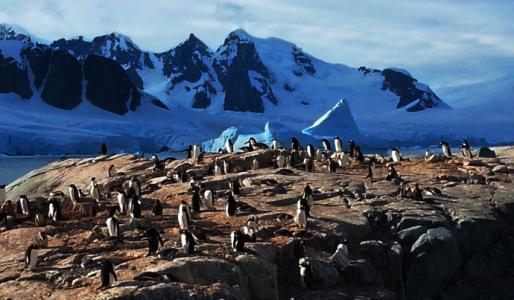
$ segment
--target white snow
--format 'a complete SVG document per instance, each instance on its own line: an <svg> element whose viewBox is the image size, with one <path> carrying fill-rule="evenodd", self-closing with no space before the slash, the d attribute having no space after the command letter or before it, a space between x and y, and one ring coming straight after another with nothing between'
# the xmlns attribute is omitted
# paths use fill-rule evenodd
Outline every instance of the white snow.
<svg viewBox="0 0 514 300"><path fill-rule="evenodd" d="M303 130L303 133L320 139L325 138L331 138L338 136L344 139L356 139L361 136L361 135L351 113L347 99L339 100L336 105L317 120L309 127Z"/></svg>

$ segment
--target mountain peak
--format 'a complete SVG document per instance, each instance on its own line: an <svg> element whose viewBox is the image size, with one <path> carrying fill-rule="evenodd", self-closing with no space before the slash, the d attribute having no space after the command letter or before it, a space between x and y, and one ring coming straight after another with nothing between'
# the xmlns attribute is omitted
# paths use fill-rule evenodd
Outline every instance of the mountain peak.
<svg viewBox="0 0 514 300"><path fill-rule="evenodd" d="M123 49L132 48L138 49L139 51L139 47L134 43L130 37L121 33L117 32L111 32L110 34L99 36L94 39L106 40L110 40L115 43L110 45L112 46L110 47L114 47L118 45Z"/></svg>
<svg viewBox="0 0 514 300"><path fill-rule="evenodd" d="M253 37L249 34L243 29L241 28L239 28L229 33L228 39L232 39L236 38L240 40L251 40Z"/></svg>
<svg viewBox="0 0 514 300"><path fill-rule="evenodd" d="M1 23L0 26L0 40L15 40L25 42L31 42L34 40L38 41L38 39L33 37L27 30L20 26L13 24L5 23Z"/></svg>

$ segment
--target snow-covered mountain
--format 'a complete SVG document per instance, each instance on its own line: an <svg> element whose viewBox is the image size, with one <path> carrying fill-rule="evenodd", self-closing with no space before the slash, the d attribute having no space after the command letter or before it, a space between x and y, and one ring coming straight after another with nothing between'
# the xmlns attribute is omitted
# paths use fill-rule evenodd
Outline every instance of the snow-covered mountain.
<svg viewBox="0 0 514 300"><path fill-rule="evenodd" d="M354 68L339 64L331 64L313 57L294 44L277 38L255 38L241 29L231 32L218 49L212 50L192 33L186 40L168 51L157 53L143 50L128 37L117 32L96 37L90 40L80 37L45 43L15 26L2 24L0 28L0 116L13 113L37 115L41 123L53 128L54 120L72 118L81 121L65 129L73 136L84 128L95 128L94 141L109 140L114 136L132 137L139 141L128 149L144 148L148 150L165 146L176 148L191 142L200 142L213 138L229 127L234 126L247 132L260 132L268 121L275 135L282 136L301 132L325 114L336 115L330 119L354 117L351 121L330 121L331 126L318 126L315 136L330 135L350 136L356 134L379 140L405 141L410 144L423 143L423 138L436 127L410 125L438 123L446 134L460 135L451 128L445 128L443 115L453 114L453 110L426 85L419 82L405 70L394 68L381 70L364 67ZM4 118L4 135L10 142L8 150L0 144L0 152L20 152L12 143L13 136L20 135L20 119ZM330 113L341 98L348 100L344 107L351 107L351 113ZM353 122L357 130L337 126ZM103 120L110 124L115 121L117 125L101 127ZM66 151L82 151L77 144ZM407 118L415 123L406 123ZM319 132L323 127L327 132ZM78 135L87 140L82 133Z"/></svg>

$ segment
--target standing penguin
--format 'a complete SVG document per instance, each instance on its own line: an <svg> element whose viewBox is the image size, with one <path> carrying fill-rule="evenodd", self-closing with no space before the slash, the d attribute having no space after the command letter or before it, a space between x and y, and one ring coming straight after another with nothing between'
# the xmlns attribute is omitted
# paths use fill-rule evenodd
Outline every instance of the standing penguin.
<svg viewBox="0 0 514 300"><path fill-rule="evenodd" d="M147 256L149 256L155 254L159 248L159 243L163 248L164 244L159 232L154 228L150 228L145 231L144 237L147 238L148 242L148 251Z"/></svg>
<svg viewBox="0 0 514 300"><path fill-rule="evenodd" d="M449 143L448 143L445 141L441 141L440 144L443 153L445 157L449 158L452 157L451 149Z"/></svg>
<svg viewBox="0 0 514 300"><path fill-rule="evenodd" d="M196 243L191 233L186 229L181 229L180 232L181 243L184 250L186 254L190 254L194 253L194 248L196 244Z"/></svg>
<svg viewBox="0 0 514 300"><path fill-rule="evenodd" d="M109 237L113 237L117 238L120 237L119 224L119 223L116 217L115 218L116 207L112 207L109 212L109 216L106 221L106 224L108 229Z"/></svg>
<svg viewBox="0 0 514 300"><path fill-rule="evenodd" d="M280 153L277 157L276 161L278 169L279 168L284 168L286 165L286 158L284 154L282 153Z"/></svg>
<svg viewBox="0 0 514 300"><path fill-rule="evenodd" d="M194 187L193 190L192 200L191 205L191 209L193 213L199 213L200 211L201 201L198 187Z"/></svg>
<svg viewBox="0 0 514 300"><path fill-rule="evenodd" d="M46 226L46 219L44 214L43 214L38 210L36 210L35 217L35 226L39 227L43 227Z"/></svg>
<svg viewBox="0 0 514 300"><path fill-rule="evenodd" d="M355 155L355 159L360 162L363 162L364 160L364 156L359 145L355 145L355 149L354 153Z"/></svg>
<svg viewBox="0 0 514 300"><path fill-rule="evenodd" d="M193 157L191 158L197 159L199 158L201 153L202 153L201 145L198 144L193 146Z"/></svg>
<svg viewBox="0 0 514 300"><path fill-rule="evenodd" d="M101 270L100 274L101 280L101 284L100 288L106 288L111 287L114 281L117 281L117 277L115 271L114 265L111 261L106 259L101 262Z"/></svg>
<svg viewBox="0 0 514 300"><path fill-rule="evenodd" d="M152 209L152 212L154 216L162 216L163 212L163 208L161 204L159 199L157 199Z"/></svg>
<svg viewBox="0 0 514 300"><path fill-rule="evenodd" d="M100 150L101 155L107 155L108 152L107 145L104 143L101 144L101 150L100 148L101 152Z"/></svg>
<svg viewBox="0 0 514 300"><path fill-rule="evenodd" d="M247 236L249 236L251 241L255 242L256 238L256 233L258 230L258 226L257 221L255 216L251 216L247 221L244 227L243 228L243 233Z"/></svg>
<svg viewBox="0 0 514 300"><path fill-rule="evenodd" d="M308 183L307 183L305 187L302 195L302 199L304 199L309 207L309 208L312 207L313 203L313 193L312 189Z"/></svg>
<svg viewBox="0 0 514 300"><path fill-rule="evenodd" d="M24 215L29 215L30 213L29 207L29 203L28 198L24 195L20 195L19 199L19 203L21 208L21 213Z"/></svg>
<svg viewBox="0 0 514 300"><path fill-rule="evenodd" d="M37 244L30 244L26 250L25 253L25 263L27 267L31 270L35 268L37 266L38 260L38 248Z"/></svg>
<svg viewBox="0 0 514 300"><path fill-rule="evenodd" d="M391 148L391 155L393 162L400 162L401 160L401 156L400 151L396 148Z"/></svg>
<svg viewBox="0 0 514 300"><path fill-rule="evenodd" d="M307 288L312 288L313 286L313 282L314 278L312 270L309 262L308 259L304 258L300 258L299 263L300 273L301 283L302 287Z"/></svg>
<svg viewBox="0 0 514 300"><path fill-rule="evenodd" d="M141 218L141 203L139 198L137 197L133 197L135 198L131 198L129 205L130 209L130 216L132 219L137 218Z"/></svg>
<svg viewBox="0 0 514 300"><path fill-rule="evenodd" d="M323 140L322 138L322 144L324 148L324 151L327 152L331 152L332 150L330 142L329 143L328 139L324 138Z"/></svg>
<svg viewBox="0 0 514 300"><path fill-rule="evenodd" d="M272 139L272 144L271 149L274 150L279 150L280 146L280 145L279 141L275 138Z"/></svg>
<svg viewBox="0 0 514 300"><path fill-rule="evenodd" d="M236 208L237 208L236 202L232 194L233 193L229 193L226 206L226 215L229 217L234 216L236 212Z"/></svg>
<svg viewBox="0 0 514 300"><path fill-rule="evenodd" d="M296 215L295 220L299 228L305 228L307 225L307 220L306 211L307 209L302 200L301 198L298 202Z"/></svg>
<svg viewBox="0 0 514 300"><path fill-rule="evenodd" d="M463 142L460 146L461 152L463 156L463 157L468 158L472 158L471 148L467 140L463 140Z"/></svg>
<svg viewBox="0 0 514 300"><path fill-rule="evenodd" d="M55 223L56 222L62 218L61 211L61 207L59 202L55 199L51 199L49 202L48 218L52 219Z"/></svg>
<svg viewBox="0 0 514 300"><path fill-rule="evenodd" d="M224 160L223 161L223 171L225 175L230 173L230 165L228 161Z"/></svg>
<svg viewBox="0 0 514 300"><path fill-rule="evenodd" d="M337 165L339 165L330 157L328 157L327 164L327 171L330 173L336 173L337 169Z"/></svg>
<svg viewBox="0 0 514 300"><path fill-rule="evenodd" d="M213 193L210 189L206 189L204 192L204 195L205 205L208 210L213 210L215 209L214 204L213 197Z"/></svg>
<svg viewBox="0 0 514 300"><path fill-rule="evenodd" d="M348 166L349 158L348 154L347 154L343 152L343 153L340 154L338 159L337 162L340 167L345 168Z"/></svg>
<svg viewBox="0 0 514 300"><path fill-rule="evenodd" d="M225 146L227 153L232 153L234 152L232 140L230 138L226 140Z"/></svg>
<svg viewBox="0 0 514 300"><path fill-rule="evenodd" d="M259 168L259 163L257 159L255 158L252 162L251 169L254 170L258 170Z"/></svg>
<svg viewBox="0 0 514 300"><path fill-rule="evenodd" d="M74 206L75 205L80 201L80 196L79 192L77 188L74 184L70 184L69 187L69 196Z"/></svg>
<svg viewBox="0 0 514 300"><path fill-rule="evenodd" d="M354 140L350 140L348 149L350 157L354 158L356 155L356 144Z"/></svg>
<svg viewBox="0 0 514 300"><path fill-rule="evenodd" d="M313 145L312 144L308 144L306 148L307 152L307 157L313 159L315 158L315 150Z"/></svg>
<svg viewBox="0 0 514 300"><path fill-rule="evenodd" d="M178 217L179 228L182 229L187 229L189 228L190 218L188 206L184 202L179 205L178 213L177 217Z"/></svg>
<svg viewBox="0 0 514 300"><path fill-rule="evenodd" d="M219 165L217 161L216 161L214 165L214 174L215 176L219 176L223 175L223 173L222 169Z"/></svg>
<svg viewBox="0 0 514 300"><path fill-rule="evenodd" d="M136 176L132 176L128 184L129 194L129 198L131 198L135 196L140 197L141 191L141 183L137 180Z"/></svg>
<svg viewBox="0 0 514 300"><path fill-rule="evenodd" d="M126 214L128 209L127 197L124 191L119 191L117 197L119 208L120 213L122 214Z"/></svg>
<svg viewBox="0 0 514 300"><path fill-rule="evenodd" d="M245 239L243 234L241 231L237 230L231 232L231 246L234 252L243 252L244 250Z"/></svg>
<svg viewBox="0 0 514 300"><path fill-rule="evenodd" d="M296 137L292 137L291 140L292 150L295 151L299 151L300 149L300 144L297 138Z"/></svg>
<svg viewBox="0 0 514 300"><path fill-rule="evenodd" d="M340 138L337 135L334 140L335 149L336 153L340 153L343 152L342 142Z"/></svg>
<svg viewBox="0 0 514 300"><path fill-rule="evenodd" d="M95 177L93 177L91 178L90 187L90 193L91 197L97 201L97 203L100 199L100 193L97 182Z"/></svg>

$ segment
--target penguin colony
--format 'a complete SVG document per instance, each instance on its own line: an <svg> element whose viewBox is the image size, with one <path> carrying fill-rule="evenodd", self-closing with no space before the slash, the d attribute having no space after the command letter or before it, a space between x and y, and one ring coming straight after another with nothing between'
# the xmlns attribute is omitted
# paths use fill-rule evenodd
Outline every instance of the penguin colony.
<svg viewBox="0 0 514 300"><path fill-rule="evenodd" d="M143 217L143 211L147 205L141 183L137 177L133 176L113 191L103 191L96 177L92 177L85 194L74 184L70 184L67 195L61 192L52 192L42 207L36 207L27 195L20 195L15 204L5 197L5 186L0 186L0 226L8 227L8 216L19 214L34 221L35 227L44 227L48 224L56 225L72 217L79 205L84 203L85 199L90 199L88 213L92 218L102 211L108 211L105 221L108 239L116 243L123 243L124 235L120 225L120 218L131 221L151 217L148 227L134 229L140 233L140 239L147 241L147 256L154 256L164 259L172 259L178 250L169 248L169 241L165 241L161 236L162 231L151 226L153 219L174 218L178 228L180 249L186 255L193 255L197 253L195 247L209 237L201 236L202 228L195 220L198 215L207 212L222 214L229 219L240 214L245 214L244 192L238 179L230 181L225 188L207 188L202 184L203 176L196 177L185 172L169 176L174 183L188 182L188 191L191 201L181 201L177 208L172 208L158 199L153 201L151 210L152 216ZM317 172L338 173L349 167L351 163L365 164L367 169L367 178L372 182L376 177L376 161L372 158L366 158L356 141L350 140L346 150L340 137L334 137L333 147L328 139L322 139L319 149L310 144L302 147L299 140L293 136L290 148L282 147L278 140L272 139L271 148L251 137L238 151L247 152L270 148L277 153L271 162L261 162L255 158L250 163L249 170L256 171L263 166L272 165L282 174L287 174L295 169L307 172ZM394 163L399 163L404 159L397 148L391 148L391 159L393 163L387 169L385 179L398 185L398 197L411 199L415 201L423 201L423 195L442 195L439 189L427 187L422 190L417 183L410 184L404 180L394 167ZM233 229L227 239L229 246L234 252L243 253L247 252L246 243L259 243L259 220L251 213L243 227ZM300 230L308 230L315 206L315 190L306 182L302 195L298 196L294 221ZM40 250L48 248L48 235L43 228L37 235L34 242L25 249L24 258L27 269L33 270L38 268ZM314 264L304 255L300 244L297 259L301 286L313 289L318 275ZM117 280L116 265L107 258L103 258L97 265L100 271L99 289L109 289ZM349 263L348 240L342 240L330 258L332 264L342 271ZM231 166L229 161L215 159L210 173L204 175L219 177L226 175L239 166ZM204 155L200 145L192 145L187 150L187 156L198 164L203 163ZM152 172L166 172L166 163L175 159L161 161L155 154L151 159L153 166ZM473 158L473 153L468 141L464 140L460 146L461 154L464 158ZM443 156L447 158L453 157L450 146L447 142L441 141L440 145ZM220 149L218 153L236 153L233 142L228 138L224 149ZM108 177L118 176L114 165L109 168ZM70 201L68 215L64 214L63 206ZM102 154L107 155L106 145L102 145ZM314 162L322 166L318 171ZM115 199L106 204L108 199Z"/></svg>

